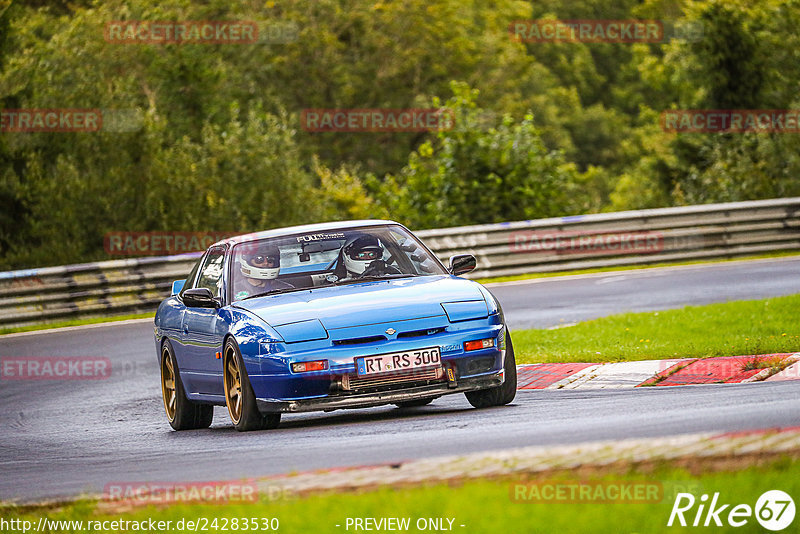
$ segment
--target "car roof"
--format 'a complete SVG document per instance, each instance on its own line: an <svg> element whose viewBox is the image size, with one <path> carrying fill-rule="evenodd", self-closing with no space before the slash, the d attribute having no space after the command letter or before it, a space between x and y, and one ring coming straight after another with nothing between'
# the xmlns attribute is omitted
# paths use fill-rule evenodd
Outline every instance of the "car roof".
<svg viewBox="0 0 800 534"><path fill-rule="evenodd" d="M221 240L213 244L212 247L223 244L234 244L250 242L262 239L309 232L325 232L355 228L359 227L387 225L388 224L399 225L401 224L391 220L383 220L372 219L368 220L358 220L331 222L279 228L234 236Z"/></svg>

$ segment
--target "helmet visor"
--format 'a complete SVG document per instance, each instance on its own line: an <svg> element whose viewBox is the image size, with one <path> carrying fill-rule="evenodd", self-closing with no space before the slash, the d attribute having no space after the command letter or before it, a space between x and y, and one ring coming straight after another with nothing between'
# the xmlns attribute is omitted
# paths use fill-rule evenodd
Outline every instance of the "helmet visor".
<svg viewBox="0 0 800 534"><path fill-rule="evenodd" d="M276 268L280 267L280 254L252 254L254 255L245 256L245 261L251 265L261 268Z"/></svg>
<svg viewBox="0 0 800 534"><path fill-rule="evenodd" d="M361 261L370 261L382 258L382 250L378 247L370 247L366 248L358 249L354 250L349 253L349 257L354 260Z"/></svg>

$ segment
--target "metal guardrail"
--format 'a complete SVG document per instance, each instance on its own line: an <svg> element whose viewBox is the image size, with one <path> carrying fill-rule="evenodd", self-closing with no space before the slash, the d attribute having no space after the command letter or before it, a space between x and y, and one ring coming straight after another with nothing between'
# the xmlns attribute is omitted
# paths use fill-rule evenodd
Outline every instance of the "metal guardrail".
<svg viewBox="0 0 800 534"><path fill-rule="evenodd" d="M201 253L194 253L175 256L139 258L5 272L0 272L0 328L23 326L76 318L100 317L154 311L158 304L171 291L171 281L185 277Z"/></svg>
<svg viewBox="0 0 800 534"><path fill-rule="evenodd" d="M728 258L770 252L800 250L800 197L792 198L598 214L429 230L416 232L444 262L453 254L471 253L478 259L478 268L468 276L478 278L615 266L694 260ZM185 277L200 253L175 256L119 260L0 273L0 328L36 324L72 318L106 316L152 311L169 292L172 281Z"/></svg>
<svg viewBox="0 0 800 534"><path fill-rule="evenodd" d="M469 276L478 278L604 267L695 260L727 258L771 252L800 250L800 197L791 198L597 214L422 231L417 233L441 257L462 253L473 253L478 259L478 268Z"/></svg>

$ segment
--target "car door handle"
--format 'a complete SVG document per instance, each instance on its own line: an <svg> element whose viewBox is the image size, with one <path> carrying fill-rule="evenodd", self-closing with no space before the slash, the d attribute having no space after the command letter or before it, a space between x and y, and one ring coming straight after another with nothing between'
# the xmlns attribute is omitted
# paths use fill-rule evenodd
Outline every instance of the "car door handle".
<svg viewBox="0 0 800 534"><path fill-rule="evenodd" d="M189 329L188 326L183 326L183 332L184 334L188 334L189 333Z"/></svg>

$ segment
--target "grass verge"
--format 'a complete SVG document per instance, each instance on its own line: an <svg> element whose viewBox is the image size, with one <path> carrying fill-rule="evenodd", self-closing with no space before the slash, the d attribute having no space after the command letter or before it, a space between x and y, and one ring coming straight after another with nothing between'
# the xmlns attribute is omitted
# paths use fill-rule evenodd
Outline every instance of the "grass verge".
<svg viewBox="0 0 800 534"><path fill-rule="evenodd" d="M778 489L796 497L800 494L800 464L788 457L741 465L728 466L727 470L709 472L707 468L679 468L664 463L640 469L628 467L614 473L584 475L578 473L542 474L529 478L482 479L404 488L387 488L357 492L314 494L302 497L271 501L264 499L256 503L198 504L138 508L111 513L97 512L96 503L87 501L61 506L0 508L0 518L30 520L35 528L41 516L58 520L98 521L111 520L137 520L172 521L170 532L194 531L190 528L174 529L179 520L205 523L206 529L200 526L199 531L220 532L224 523L228 530L241 530L242 518L277 519L280 533L341 533L355 530L352 525L346 528L348 518L409 518L411 532L418 532L417 520L444 518L444 527L452 520L452 531L468 533L524 532L665 532L677 492L690 492L696 497L696 505L684 514L689 526L694 519L702 494L720 493L717 505L730 504L720 517L724 523L732 507L743 503L754 509L760 495L769 490ZM608 488L645 483L662 488L645 502L597 502L594 497L577 502L537 499L534 493L526 489L537 483L540 489L545 484L568 486L586 482ZM750 516L745 526L734 530L744 532L763 532L754 516ZM103 529L108 532L118 532L122 529ZM59 532L80 532L75 528ZM800 521L797 517L788 532ZM234 518L240 527L233 529ZM215 519L217 528L210 528Z"/></svg>
<svg viewBox="0 0 800 534"><path fill-rule="evenodd" d="M800 351L800 324L797 320L797 311L800 307L800 294L760 300L736 301L655 312L618 314L552 330L520 330L512 332L517 363L633 361L637 360L765 354Z"/></svg>

